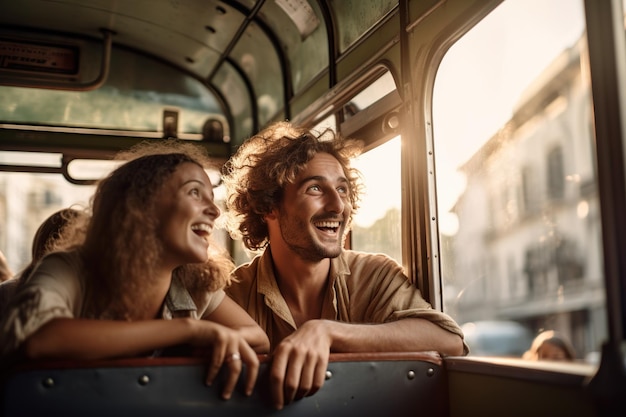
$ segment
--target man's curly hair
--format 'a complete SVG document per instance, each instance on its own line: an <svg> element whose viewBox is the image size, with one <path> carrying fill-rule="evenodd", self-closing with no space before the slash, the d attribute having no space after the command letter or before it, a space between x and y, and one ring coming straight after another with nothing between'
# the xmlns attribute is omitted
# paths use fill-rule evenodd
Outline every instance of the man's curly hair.
<svg viewBox="0 0 626 417"><path fill-rule="evenodd" d="M320 133L293 125L288 122L277 122L245 141L224 166L223 179L227 194L225 219L227 228L234 239L242 239L244 244L249 250L256 251L262 249L269 243L268 227L263 218L279 205L283 197L283 190L288 183L292 183L310 160L318 153L327 153L335 157L342 167L350 187L349 198L354 214L358 208L363 185L360 172L349 164L351 160L362 152L362 142L344 138L329 129ZM348 219L348 230L353 216Z"/></svg>

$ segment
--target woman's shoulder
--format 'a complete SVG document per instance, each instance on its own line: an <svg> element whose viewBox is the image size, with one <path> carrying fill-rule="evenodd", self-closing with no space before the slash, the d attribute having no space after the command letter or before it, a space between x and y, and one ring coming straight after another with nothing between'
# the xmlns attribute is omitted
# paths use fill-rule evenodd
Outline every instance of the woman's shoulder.
<svg viewBox="0 0 626 417"><path fill-rule="evenodd" d="M20 282L19 277L16 276L8 280L4 281L0 283L0 310L7 304L14 294L19 283Z"/></svg>
<svg viewBox="0 0 626 417"><path fill-rule="evenodd" d="M78 269L82 268L83 264L82 258L78 250L65 250L63 251L56 251L49 253L44 256L40 262L40 265L52 265L60 267L70 268L74 269Z"/></svg>
<svg viewBox="0 0 626 417"><path fill-rule="evenodd" d="M78 251L75 250L59 251L52 252L44 256L34 267L29 276L21 277L28 282L34 279L39 279L42 277L52 277L55 279L68 279L73 281L77 280L85 274L82 273L84 264Z"/></svg>

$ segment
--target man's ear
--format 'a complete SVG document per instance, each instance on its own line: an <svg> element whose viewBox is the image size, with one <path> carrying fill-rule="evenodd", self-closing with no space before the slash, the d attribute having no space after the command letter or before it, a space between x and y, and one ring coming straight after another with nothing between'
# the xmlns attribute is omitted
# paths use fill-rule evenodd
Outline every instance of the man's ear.
<svg viewBox="0 0 626 417"><path fill-rule="evenodd" d="M268 221L275 220L278 218L278 213L276 208L274 208L267 214L263 217L264 221L267 223Z"/></svg>

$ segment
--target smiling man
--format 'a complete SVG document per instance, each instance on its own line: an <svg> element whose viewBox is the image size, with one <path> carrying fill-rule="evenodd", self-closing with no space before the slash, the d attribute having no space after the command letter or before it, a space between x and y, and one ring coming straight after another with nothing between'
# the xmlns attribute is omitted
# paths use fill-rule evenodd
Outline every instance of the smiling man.
<svg viewBox="0 0 626 417"><path fill-rule="evenodd" d="M238 282L227 288L227 293L245 309L268 334L272 348L271 389L274 405L279 409L292 401L315 393L323 385L330 352L436 351L444 355L459 355L468 353L461 330L450 317L432 308L406 276L401 266L385 255L358 252L344 249L345 235L349 231L353 213L358 206L361 189L360 173L350 166L350 160L361 152L360 142L343 139L328 129L320 135L280 121L247 140L227 164L224 180L227 188L228 228L234 238L241 237L247 249L264 252L249 263L241 266L235 272Z"/></svg>

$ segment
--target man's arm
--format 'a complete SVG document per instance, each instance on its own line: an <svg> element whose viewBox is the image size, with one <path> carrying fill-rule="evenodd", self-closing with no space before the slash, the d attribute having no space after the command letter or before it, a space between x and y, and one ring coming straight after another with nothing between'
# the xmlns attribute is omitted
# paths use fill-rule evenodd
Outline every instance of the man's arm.
<svg viewBox="0 0 626 417"><path fill-rule="evenodd" d="M452 333L425 319L417 318L408 318L381 324L355 324L322 320L314 320L322 322L314 325L322 326L331 336L331 352L377 352L392 351L396 352L421 351L436 351L444 355L462 355L464 350L463 341L459 335Z"/></svg>
<svg viewBox="0 0 626 417"><path fill-rule="evenodd" d="M449 332L425 319L407 318L401 320L380 324L356 324L326 320L310 320L281 342L274 351L271 373L272 385L272 396L275 407L279 409L296 399L312 395L320 389L324 382L330 351L335 352L436 351L446 355L462 355L464 350L463 341L459 335Z"/></svg>

